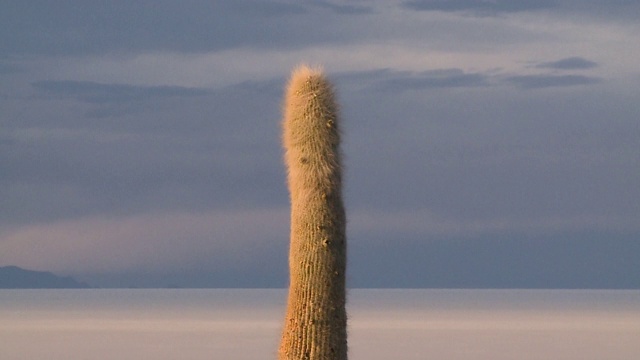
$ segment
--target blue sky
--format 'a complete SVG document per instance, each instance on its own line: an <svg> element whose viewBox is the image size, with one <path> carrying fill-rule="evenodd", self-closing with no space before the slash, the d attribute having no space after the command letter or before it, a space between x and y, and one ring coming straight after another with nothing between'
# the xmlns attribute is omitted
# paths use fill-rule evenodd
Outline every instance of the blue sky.
<svg viewBox="0 0 640 360"><path fill-rule="evenodd" d="M349 248L349 284L354 287L640 287L640 80L639 3L626 1L239 1L4 1L0 6L0 264L68 274L98 286L214 286L249 287L286 286L289 208L280 140L281 97L289 71L301 62L322 65L337 87L343 118Z"/></svg>

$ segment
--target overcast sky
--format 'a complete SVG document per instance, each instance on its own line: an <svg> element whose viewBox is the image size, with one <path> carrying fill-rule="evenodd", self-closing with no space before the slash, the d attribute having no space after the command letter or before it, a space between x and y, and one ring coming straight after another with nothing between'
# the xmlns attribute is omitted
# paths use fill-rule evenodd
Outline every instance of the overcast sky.
<svg viewBox="0 0 640 360"><path fill-rule="evenodd" d="M0 263L70 275L96 286L198 286L245 287L286 286L289 208L280 138L282 89L291 69L301 62L322 65L337 88L343 116L350 287L640 287L640 22L640 3L631 1L546 0L356 1L26 1L14 0L0 3Z"/></svg>

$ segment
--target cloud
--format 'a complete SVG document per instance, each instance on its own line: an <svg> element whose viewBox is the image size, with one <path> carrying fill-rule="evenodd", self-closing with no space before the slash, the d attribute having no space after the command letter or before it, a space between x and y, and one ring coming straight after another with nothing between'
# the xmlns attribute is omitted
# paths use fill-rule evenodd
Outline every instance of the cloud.
<svg viewBox="0 0 640 360"><path fill-rule="evenodd" d="M26 222L48 222L81 216L121 216L149 211L201 211L247 205L284 204L287 199L279 138L280 97L284 79L274 81L243 83L215 90L174 87L139 86L68 81L38 83L40 95L26 100L20 104L29 110L20 117L20 121L7 123L0 135L0 194L4 206L0 207L0 226L12 226ZM96 118L98 111L108 117ZM46 104L46 110L41 112L40 104Z"/></svg>
<svg viewBox="0 0 640 360"><path fill-rule="evenodd" d="M537 68L542 68L560 70L575 70L588 69L593 68L598 66L598 63L579 57L568 57L556 61L546 62L541 63L536 65Z"/></svg>
<svg viewBox="0 0 640 360"><path fill-rule="evenodd" d="M235 2L227 2L221 5L223 9L231 13L235 13L248 15L260 18L261 17L274 17L281 18L304 14L307 12L307 8L302 4L292 2L280 1L271 1L267 2L254 0L242 0Z"/></svg>
<svg viewBox="0 0 640 360"><path fill-rule="evenodd" d="M43 81L38 81L31 84L35 89L55 96L68 97L81 101L96 104L130 102L147 100L151 98L203 96L209 94L210 90L199 88L190 88L178 86L139 86L124 84L107 84L85 81L58 81L47 80Z"/></svg>
<svg viewBox="0 0 640 360"><path fill-rule="evenodd" d="M176 86L147 86L124 84L107 84L89 81L57 80L45 80L30 83L32 87L37 91L39 95L48 98L52 97L59 100L72 99L92 106L84 113L87 118L97 118L122 117L143 112L152 104L162 101L166 103L177 98L203 97L212 94L212 89Z"/></svg>
<svg viewBox="0 0 640 360"><path fill-rule="evenodd" d="M372 8L368 6L357 5L339 4L327 1L313 1L311 5L329 9L330 10L337 14L346 15L360 15L369 14L373 12Z"/></svg>
<svg viewBox="0 0 640 360"><path fill-rule="evenodd" d="M346 72L335 75L338 81L346 82L346 86L357 84L363 87L385 92L390 91L419 90L433 89L490 87L503 83L513 84L525 89L560 87L583 85L589 85L601 82L601 78L590 76L569 74L565 75L545 74L504 76L499 71L475 72L466 72L461 69L435 69L418 72L398 71L387 69L374 69L376 70ZM576 68L588 66L588 63L570 58L569 61L561 61L545 64L544 68Z"/></svg>
<svg viewBox="0 0 640 360"><path fill-rule="evenodd" d="M86 217L50 223L31 224L8 232L0 233L0 263L64 273L103 273L132 271L159 273L174 273L196 268L204 269L213 274L227 267L252 267L251 262L263 252L273 253L269 248L275 248L285 254L288 237L288 210L281 208L228 211L150 213L124 217Z"/></svg>
<svg viewBox="0 0 640 360"><path fill-rule="evenodd" d="M586 0L544 0L540 1L530 0L412 0L401 2L400 7L411 11L438 12L478 17L494 17L532 12L543 13L552 17L566 17L574 19L579 18L588 23L595 21L602 23L614 23L634 26L640 14L640 3L635 1L621 0L610 1Z"/></svg>
<svg viewBox="0 0 640 360"><path fill-rule="evenodd" d="M406 1L401 5L408 9L420 11L466 12L482 15L488 15L502 13L508 13L546 9L557 7L557 2L552 0L543 0L539 1L529 0L496 0L492 1L470 0L417 0L413 1Z"/></svg>
<svg viewBox="0 0 640 360"><path fill-rule="evenodd" d="M442 236L432 236L411 240L399 234L393 236L368 233L367 242L352 242L350 252L350 275L356 285L365 287L426 288L564 288L637 289L640 285L640 266L637 260L640 244L637 240L637 233L622 234L594 231L562 232L550 234L538 233L506 233L465 238Z"/></svg>
<svg viewBox="0 0 640 360"><path fill-rule="evenodd" d="M197 0L189 0L178 3L168 2L158 2L151 5L145 2L137 2L113 4L64 2L56 4L41 2L37 5L16 3L0 8L3 15L0 28L0 54L92 54L123 50L129 51L174 50L193 52L221 49L245 45L259 45L265 41L265 35L274 35L273 40L284 34L274 24L293 21L295 17L302 15L306 12L305 7L295 3L254 1L250 0L208 2ZM270 41L270 45L285 45L287 41Z"/></svg>
<svg viewBox="0 0 640 360"><path fill-rule="evenodd" d="M441 1L408 1L397 5L408 11L447 12L455 16L431 17L428 22L415 22L402 16L387 16L396 6L384 2L366 3L344 3L326 0L315 2L243 0L210 2L199 0L187 0L179 3L164 1L150 5L145 2L118 3L66 2L52 4L43 1L35 5L16 3L0 3L0 56L6 57L31 55L62 56L117 56L136 54L162 53L199 54L235 49L256 49L287 50L334 44L377 43L389 39L401 41L411 38L429 43L438 42L444 38L443 45L467 49L479 41L501 43L505 40L532 36L524 26L514 26L505 31L506 22L497 27L489 22L473 23L458 14L491 15L549 9L548 13L572 19L577 13L617 20L631 18L638 13L640 6L619 1L600 3L595 2L561 1L481 1L463 0ZM431 35L426 38L421 35L427 32Z"/></svg>
<svg viewBox="0 0 640 360"><path fill-rule="evenodd" d="M372 234L392 234L415 235L409 237L430 237L439 236L467 238L509 233L546 234L563 232L590 231L595 232L613 230L618 233L632 233L640 231L640 227L634 216L604 214L600 215L588 214L566 216L538 217L521 218L507 214L500 218L493 217L484 219L480 217L467 219L442 216L428 209L413 209L409 211L373 211L369 209L354 209L351 213L349 222L351 231L355 233Z"/></svg>
<svg viewBox="0 0 640 360"><path fill-rule="evenodd" d="M512 83L523 89L535 89L555 87L565 87L583 85L590 85L602 82L602 78L580 75L554 75L540 74L538 75L520 75L507 77L505 80L510 83Z"/></svg>
<svg viewBox="0 0 640 360"><path fill-rule="evenodd" d="M632 128L634 109L622 97L612 103L601 102L601 88L594 86L577 86L552 95L554 88L542 88L538 91L515 91L514 86L505 86L499 73L489 80L495 86L473 87L468 91L424 91L398 92L393 88L373 87L400 74L389 69L369 72L344 74L337 78L344 100L347 165L347 193L353 207L375 209L388 209L402 214L421 211L426 207L441 219L458 219L450 228L495 227L522 224L528 219L540 219L540 227L552 220L586 226L588 219L601 218L605 214L637 217L628 193L639 194L624 184L639 177L633 170L637 157L633 153L633 136L638 134ZM609 114L606 126L601 126L604 113Z"/></svg>
<svg viewBox="0 0 640 360"><path fill-rule="evenodd" d="M7 63L0 61L0 75L5 74L13 74L22 73L26 71L27 70L23 67L19 65L12 63Z"/></svg>
<svg viewBox="0 0 640 360"><path fill-rule="evenodd" d="M614 0L605 2L596 0L560 0L558 12L561 14L568 14L584 16L588 20L603 20L611 22L636 24L636 20L640 15L640 5L637 1L621 0Z"/></svg>
<svg viewBox="0 0 640 360"><path fill-rule="evenodd" d="M1 226L14 226L28 222L48 222L84 216L122 216L150 211L204 210L237 208L249 203L258 206L269 204L285 204L287 198L284 186L284 170L280 162L280 148L277 142L277 124L267 124L246 130L245 138L235 139L233 129L200 128L201 134L190 133L167 135L171 128L144 132L144 124L140 133L131 128L125 131L81 128L74 130L36 129L19 131L2 144L8 151L0 155L0 166L3 170L0 176L0 194L4 205L0 209ZM245 127L248 123L241 122L236 126Z"/></svg>
<svg viewBox="0 0 640 360"><path fill-rule="evenodd" d="M384 92L393 91L435 89L475 87L488 86L490 80L489 76L482 73L468 73L460 69L435 69L418 72L400 71L388 69L374 69L372 70L345 72L336 74L335 77L338 82L345 83L345 86L357 86L369 88Z"/></svg>
<svg viewBox="0 0 640 360"><path fill-rule="evenodd" d="M0 5L0 56L29 55L95 55L161 52L199 53L237 48L257 48L284 49L305 47L311 44L325 43L329 39L336 41L348 41L352 32L335 32L343 26L351 26L340 19L328 18L319 12L325 9L344 15L357 15L371 12L370 8L365 6L342 4L326 1L307 4L291 1L267 1L255 0L215 1L187 0L179 3L161 1L151 5L145 2L113 3L106 4L90 2L78 4L74 2L27 4ZM320 21L336 26L312 26L307 32L307 27Z"/></svg>
<svg viewBox="0 0 640 360"><path fill-rule="evenodd" d="M460 69L440 69L436 70L430 70L413 74L401 74L385 81L381 86L390 89L395 89L400 90L404 89L411 90L435 88L475 87L488 85L487 76L480 73L466 73Z"/></svg>

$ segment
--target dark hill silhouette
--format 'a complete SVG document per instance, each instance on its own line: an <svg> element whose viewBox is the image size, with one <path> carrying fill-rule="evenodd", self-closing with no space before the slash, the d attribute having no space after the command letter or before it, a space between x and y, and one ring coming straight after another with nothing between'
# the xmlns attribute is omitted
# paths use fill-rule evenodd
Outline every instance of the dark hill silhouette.
<svg viewBox="0 0 640 360"><path fill-rule="evenodd" d="M70 277L61 277L49 272L27 270L14 266L6 266L4 267L0 267L0 288L9 289L13 289L60 288L89 288L90 286L83 282L79 282Z"/></svg>

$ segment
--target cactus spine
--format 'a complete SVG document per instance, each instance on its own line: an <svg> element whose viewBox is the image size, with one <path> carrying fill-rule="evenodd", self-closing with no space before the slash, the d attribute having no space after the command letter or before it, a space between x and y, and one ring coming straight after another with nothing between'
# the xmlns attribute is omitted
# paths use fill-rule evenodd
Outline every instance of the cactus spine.
<svg viewBox="0 0 640 360"><path fill-rule="evenodd" d="M279 353L279 360L347 360L347 354L345 274L346 266L346 221L341 192L341 163L339 147L338 111L332 86L320 70L302 66L293 71L286 92L283 127L283 138L291 204L291 223L289 260L290 284L285 323Z"/></svg>

